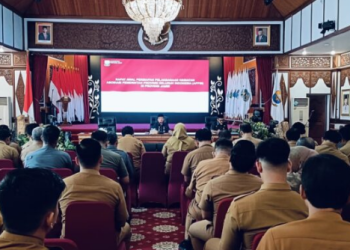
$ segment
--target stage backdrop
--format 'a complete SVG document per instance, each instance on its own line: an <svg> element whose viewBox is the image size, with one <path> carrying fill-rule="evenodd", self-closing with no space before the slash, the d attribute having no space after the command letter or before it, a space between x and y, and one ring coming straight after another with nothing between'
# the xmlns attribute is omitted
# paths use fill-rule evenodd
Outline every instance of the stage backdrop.
<svg viewBox="0 0 350 250"><path fill-rule="evenodd" d="M225 109L224 105L225 103L224 99L225 93L223 81L223 61L222 57L206 57L197 58L183 57L179 58L159 56L152 56L145 58L145 56L135 56L130 57L114 55L112 56L89 56L89 77L88 81L89 87L89 97L90 119L91 123L97 123L97 118L100 117L112 116L116 117L118 123L149 123L151 115L157 115L157 112L151 113L146 113L144 112L140 113L132 112L134 113L105 112L101 113L101 59L115 58L124 59L140 59L179 60L209 60L209 68L208 101L209 113L170 113L162 112L164 115L169 116L169 122L172 123L182 122L191 123L204 123L205 117L213 115L222 114ZM190 105L196 102L196 100L185 101ZM142 100L135 100L135 102L142 104ZM183 101L180 96L179 102ZM159 103L160 107L163 104Z"/></svg>

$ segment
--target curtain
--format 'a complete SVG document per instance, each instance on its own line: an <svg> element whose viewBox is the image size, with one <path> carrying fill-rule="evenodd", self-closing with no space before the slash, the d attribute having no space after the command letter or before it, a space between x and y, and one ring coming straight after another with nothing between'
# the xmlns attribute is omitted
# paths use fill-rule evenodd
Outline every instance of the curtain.
<svg viewBox="0 0 350 250"><path fill-rule="evenodd" d="M234 70L235 66L235 57L224 57L224 90L227 91L228 77L228 73L231 72L231 74Z"/></svg>
<svg viewBox="0 0 350 250"><path fill-rule="evenodd" d="M32 70L33 95L34 113L35 119L37 123L42 123L41 119L40 106L39 102L41 98L42 98L46 80L46 75L47 69L48 57L44 55L35 55L33 59L33 65L36 65L35 66Z"/></svg>
<svg viewBox="0 0 350 250"><path fill-rule="evenodd" d="M79 69L79 74L81 78L82 85L83 91L83 95L84 113L84 122L86 123L90 123L89 112L89 106L88 87L88 57L85 55L74 55L74 66Z"/></svg>
<svg viewBox="0 0 350 250"><path fill-rule="evenodd" d="M257 57L256 61L257 65L258 80L259 86L260 91L261 89L263 99L265 103L264 108L264 112L263 121L265 124L269 124L271 117L270 113L271 108L272 86L272 58L270 57Z"/></svg>

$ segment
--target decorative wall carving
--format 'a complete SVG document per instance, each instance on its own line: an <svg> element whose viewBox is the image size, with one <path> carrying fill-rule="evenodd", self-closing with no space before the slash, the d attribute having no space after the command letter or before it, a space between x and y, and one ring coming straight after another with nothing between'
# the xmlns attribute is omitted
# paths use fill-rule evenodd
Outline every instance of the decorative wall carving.
<svg viewBox="0 0 350 250"><path fill-rule="evenodd" d="M291 71L290 74L290 85L291 89L297 82L299 78L303 80L303 81L306 86L310 86L311 78L311 76L310 71Z"/></svg>
<svg viewBox="0 0 350 250"><path fill-rule="evenodd" d="M285 69L290 67L290 62L289 58L291 57L287 56L276 56L274 62L274 67L279 69Z"/></svg>
<svg viewBox="0 0 350 250"><path fill-rule="evenodd" d="M292 56L291 59L291 68L309 68L307 69L314 68L325 68L330 69L331 67L331 58L330 56L324 57L306 57Z"/></svg>
<svg viewBox="0 0 350 250"><path fill-rule="evenodd" d="M224 100L224 94L222 78L221 76L217 76L217 80L215 81L212 80L211 82L210 91L210 101L211 115L216 114L220 114L220 107L222 102L223 104Z"/></svg>
<svg viewBox="0 0 350 250"><path fill-rule="evenodd" d="M325 83L328 87L331 87L331 71L312 71L311 74L311 80L310 87L314 87L317 83L319 79L323 79Z"/></svg>
<svg viewBox="0 0 350 250"><path fill-rule="evenodd" d="M350 68L346 69L342 69L341 72L341 86L344 86L346 77L348 77L349 82L350 80Z"/></svg>
<svg viewBox="0 0 350 250"><path fill-rule="evenodd" d="M53 45L35 45L35 22L28 22L28 40L29 48L45 48L68 49L111 50L141 51L138 41L138 33L141 26L137 24L100 24L78 23L55 23L55 33ZM172 31L174 35L174 41L170 51L261 51L280 51L280 25L271 25L271 46L261 46L253 47L253 25L172 25Z"/></svg>
<svg viewBox="0 0 350 250"><path fill-rule="evenodd" d="M7 53L2 53L4 54L0 54L0 65L3 66L10 66L12 65L11 58L11 54Z"/></svg>
<svg viewBox="0 0 350 250"><path fill-rule="evenodd" d="M9 85L13 85L13 70L11 69L0 69L0 76L4 76L5 78L5 79Z"/></svg>
<svg viewBox="0 0 350 250"><path fill-rule="evenodd" d="M26 53L15 53L13 54L14 62L14 66L26 66Z"/></svg>
<svg viewBox="0 0 350 250"><path fill-rule="evenodd" d="M23 113L24 101L25 89L25 85L23 79L22 74L20 71L19 78L17 83L17 87L15 93L17 100L21 115Z"/></svg>
<svg viewBox="0 0 350 250"><path fill-rule="evenodd" d="M89 111L89 116L90 120L94 120L99 114L100 100L100 81L98 80L93 80L93 76L91 75L92 76L88 76L88 85Z"/></svg>
<svg viewBox="0 0 350 250"><path fill-rule="evenodd" d="M340 66L350 66L350 53L346 53L346 54L341 55L340 60Z"/></svg>

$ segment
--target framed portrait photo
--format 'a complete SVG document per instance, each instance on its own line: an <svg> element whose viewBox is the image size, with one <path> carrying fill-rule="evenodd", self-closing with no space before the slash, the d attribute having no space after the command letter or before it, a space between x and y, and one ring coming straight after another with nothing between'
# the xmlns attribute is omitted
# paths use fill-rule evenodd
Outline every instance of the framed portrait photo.
<svg viewBox="0 0 350 250"><path fill-rule="evenodd" d="M36 36L35 40L35 44L48 45L52 45L53 43L53 23L48 23L36 22L35 27L35 36Z"/></svg>
<svg viewBox="0 0 350 250"><path fill-rule="evenodd" d="M350 93L350 89L346 89L348 90L342 90L341 93L341 106L340 110L341 112L341 116L348 116L350 115L349 104Z"/></svg>
<svg viewBox="0 0 350 250"><path fill-rule="evenodd" d="M262 25L260 26L253 26L253 46L270 46L270 38L271 26Z"/></svg>

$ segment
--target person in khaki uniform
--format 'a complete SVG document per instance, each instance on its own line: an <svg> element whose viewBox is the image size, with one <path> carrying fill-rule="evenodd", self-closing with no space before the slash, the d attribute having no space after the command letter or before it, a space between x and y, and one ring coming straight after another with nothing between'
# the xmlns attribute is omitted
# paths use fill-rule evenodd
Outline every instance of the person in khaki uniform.
<svg viewBox="0 0 350 250"><path fill-rule="evenodd" d="M258 160L256 164L257 169L261 176L263 184L258 192L247 196L234 199L227 213L225 220L221 239L210 239L205 246L205 250L228 250L251 249L251 245L254 237L257 233L265 231L271 227L289 222L304 219L306 218L308 214L306 205L299 195L290 188L286 181L287 172L291 169L291 162L288 160L290 148L288 144L285 140L278 138L271 138L260 143L257 149L257 156Z"/></svg>
<svg viewBox="0 0 350 250"><path fill-rule="evenodd" d="M215 151L215 158L207 160L201 161L195 170L192 176L190 185L186 188L186 196L190 198L192 197L192 193L195 192L195 198L191 202L189 206L186 218L185 231L185 239L188 240L188 231L191 224L196 220L201 220L202 218L201 210L199 206L204 188L209 181L214 177L217 177L226 173L230 168L230 158L232 147L232 142L228 140L223 139L216 142Z"/></svg>
<svg viewBox="0 0 350 250"><path fill-rule="evenodd" d="M14 148L9 146L11 142L11 133L9 129L4 128L0 128L0 159L7 159L12 160L16 168L22 167L21 166L20 159L18 151Z"/></svg>
<svg viewBox="0 0 350 250"><path fill-rule="evenodd" d="M144 145L141 141L133 136L134 135L134 131L132 127L131 126L127 126L122 129L122 134L123 138L119 139L117 148L124 151L132 154L133 158L133 164L135 169L135 175L138 176L140 172L141 160L142 154L146 152Z"/></svg>
<svg viewBox="0 0 350 250"><path fill-rule="evenodd" d="M195 150L188 153L184 160L184 161L181 173L184 175L184 182L189 183L192 175L197 166L201 161L214 158L213 157L214 149L211 145L212 135L211 131L207 129L201 129L196 132L195 138L198 146L198 149Z"/></svg>
<svg viewBox="0 0 350 250"><path fill-rule="evenodd" d="M64 183L58 175L47 169L37 168L35 169L17 169L9 172L0 185L0 201L1 213L3 218L5 230L0 236L0 249L9 250L47 250L43 243L47 233L53 228L58 216L58 200L65 187Z"/></svg>
<svg viewBox="0 0 350 250"><path fill-rule="evenodd" d="M195 143L194 139L193 139L187 135L187 132L184 124L183 123L179 123L175 125L174 130L172 135L167 141L163 147L162 152L163 155L166 159L165 170L165 174L169 175L170 173L172 162L173 154L177 151L191 151L195 149L197 147Z"/></svg>
<svg viewBox="0 0 350 250"><path fill-rule="evenodd" d="M35 123L30 123L25 126L25 133L27 137L29 140L29 141L25 143L22 147L22 149L26 149L25 148L30 146L31 145L33 141L32 140L32 132L35 128L39 127L39 124Z"/></svg>
<svg viewBox="0 0 350 250"><path fill-rule="evenodd" d="M345 125L347 126L341 128L339 131L340 135L341 133L342 139L343 147L340 148L340 150L343 154L347 156L350 162L350 127L349 125Z"/></svg>
<svg viewBox="0 0 350 250"><path fill-rule="evenodd" d="M27 147L22 150L21 155L21 159L24 164L25 159L28 154L33 152L43 147L43 142L41 137L42 137L43 128L39 127L36 128L32 130L32 143Z"/></svg>
<svg viewBox="0 0 350 250"><path fill-rule="evenodd" d="M274 228L269 229L258 246L258 250L292 250L296 249L301 250L328 249L346 250L350 249L350 223L343 221L340 214L342 209L346 204L350 195L350 168L343 161L336 157L331 155L319 155L309 159L306 163L303 170L302 176L301 197L305 200L309 210L309 215L308 219L288 223Z"/></svg>
<svg viewBox="0 0 350 250"><path fill-rule="evenodd" d="M258 139L253 137L252 132L253 132L252 129L251 125L249 123L245 123L245 124L240 125L240 134L241 138L234 141L233 140L233 145L235 145L238 141L245 140L251 141L255 146L256 148L258 145L262 140Z"/></svg>
<svg viewBox="0 0 350 250"><path fill-rule="evenodd" d="M129 225L127 222L128 214L122 188L119 183L104 176L100 175L99 171L102 161L101 144L93 139L84 139L76 148L77 154L76 161L80 168L80 172L64 179L66 186L66 188L63 192L59 202L62 213L62 229L61 238L64 238L65 234L65 224L66 210L70 202L77 201L94 201L105 202L115 209L115 218L116 238L118 246L125 238L128 246L131 235L131 230Z"/></svg>
<svg viewBox="0 0 350 250"><path fill-rule="evenodd" d="M337 145L342 139L341 135L337 131L333 130L328 130L330 131L326 131L323 137L323 141L321 145L317 146L315 150L320 154L328 154L333 155L346 162L346 164L350 165L350 162L348 157L340 151L337 147Z"/></svg>
<svg viewBox="0 0 350 250"><path fill-rule="evenodd" d="M204 189L199 206L202 212L202 216L204 220L192 224L189 230L190 237L194 250L202 250L206 241L213 237L218 207L219 202L226 198L231 198L256 191L262 186L262 180L258 177L248 173L251 168L254 167L256 159L255 150L255 145L249 141L242 140L236 143L231 152L231 159L230 157L231 166L230 170L224 175L211 180L207 183Z"/></svg>

